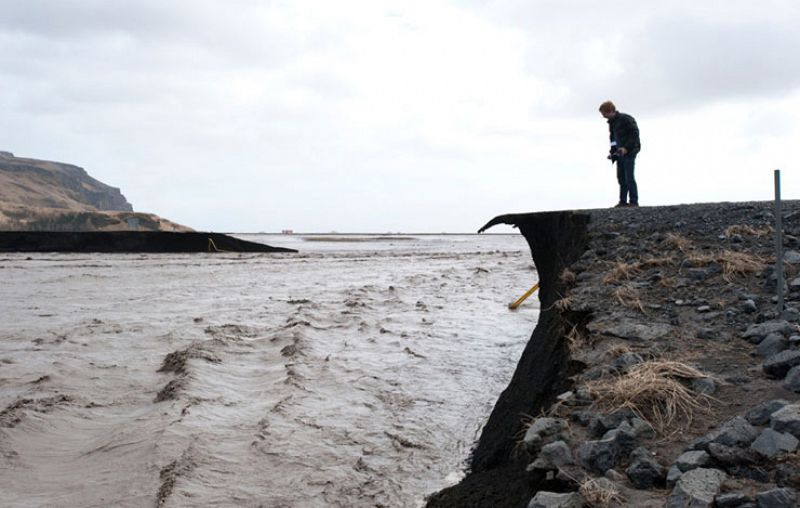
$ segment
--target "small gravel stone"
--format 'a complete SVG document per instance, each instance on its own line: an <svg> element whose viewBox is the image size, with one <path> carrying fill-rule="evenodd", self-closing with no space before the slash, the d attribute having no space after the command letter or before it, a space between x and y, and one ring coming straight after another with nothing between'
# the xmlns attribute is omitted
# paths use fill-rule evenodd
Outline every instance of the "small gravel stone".
<svg viewBox="0 0 800 508"><path fill-rule="evenodd" d="M583 499L577 492L569 493L557 493L540 491L536 495L528 504L528 508L582 508L583 504Z"/></svg>
<svg viewBox="0 0 800 508"><path fill-rule="evenodd" d="M644 361L641 355L633 352L627 352L622 354L614 360L612 366L619 371L623 373L627 372L631 367Z"/></svg>
<svg viewBox="0 0 800 508"><path fill-rule="evenodd" d="M612 468L616 465L619 458L619 451L613 440L588 441L580 444L577 450L578 461L581 466L586 469L597 474L604 474L607 470Z"/></svg>
<svg viewBox="0 0 800 508"><path fill-rule="evenodd" d="M573 421L584 427L588 426L592 418L596 416L596 413L586 410L579 410L572 413L570 417L572 421Z"/></svg>
<svg viewBox="0 0 800 508"><path fill-rule="evenodd" d="M789 371L784 379L783 386L787 389L800 394L800 365L798 365L789 370Z"/></svg>
<svg viewBox="0 0 800 508"><path fill-rule="evenodd" d="M719 428L694 441L690 445L690 449L695 450L705 450L710 443L716 443L728 446L741 446L746 447L750 445L755 439L759 435L759 431L750 424L742 417L738 416L726 422Z"/></svg>
<svg viewBox="0 0 800 508"><path fill-rule="evenodd" d="M762 456L768 458L773 458L779 455L793 452L798 448L798 439L791 434L778 432L770 428L765 428L756 440L752 443L750 448L754 450Z"/></svg>
<svg viewBox="0 0 800 508"><path fill-rule="evenodd" d="M713 506L714 499L719 493L722 484L728 476L720 470L701 468L684 473L677 482L665 505L666 508L707 507Z"/></svg>
<svg viewBox="0 0 800 508"><path fill-rule="evenodd" d="M701 339L706 340L714 340L718 338L718 334L715 330L711 328L704 327L698 329L696 336Z"/></svg>
<svg viewBox="0 0 800 508"><path fill-rule="evenodd" d="M800 365L800 350L786 350L771 356L765 361L762 368L765 373L769 377L776 379L784 378L790 369L795 366Z"/></svg>
<svg viewBox="0 0 800 508"><path fill-rule="evenodd" d="M743 374L734 374L725 378L725 381L735 385L741 385L746 384L750 382L750 378Z"/></svg>
<svg viewBox="0 0 800 508"><path fill-rule="evenodd" d="M716 384L713 379L709 378L701 378L695 379L692 383L692 388L695 392L707 395L713 395L716 390Z"/></svg>
<svg viewBox="0 0 800 508"><path fill-rule="evenodd" d="M765 337L757 347L757 354L763 357L770 357L784 350L788 349L788 341L781 333L772 333Z"/></svg>
<svg viewBox="0 0 800 508"><path fill-rule="evenodd" d="M589 423L588 430L591 437L600 437L610 430L614 429L621 425L625 420L634 416L632 412L624 411L617 411L609 415L603 414L597 414Z"/></svg>
<svg viewBox="0 0 800 508"><path fill-rule="evenodd" d="M702 281L714 276L715 275L722 272L722 268L717 265L712 265L712 266L701 268L689 268L687 271L687 275L692 279L698 281Z"/></svg>
<svg viewBox="0 0 800 508"><path fill-rule="evenodd" d="M797 508L797 495L794 490L787 488L780 488L758 493L756 497L759 508Z"/></svg>
<svg viewBox="0 0 800 508"><path fill-rule="evenodd" d="M800 311L796 308L789 307L784 310L783 316L786 320L791 322L796 323L800 320Z"/></svg>
<svg viewBox="0 0 800 508"><path fill-rule="evenodd" d="M776 465L774 475L774 480L778 487L800 488L800 464L789 461L784 462L780 462Z"/></svg>
<svg viewBox="0 0 800 508"><path fill-rule="evenodd" d="M645 421L637 417L633 417L630 422L632 427L635 434L638 439L651 439L656 437L656 432L652 425Z"/></svg>
<svg viewBox="0 0 800 508"><path fill-rule="evenodd" d="M715 497L714 502L715 508L739 508L747 503L751 503L752 499L741 493L724 493L726 494L721 494Z"/></svg>
<svg viewBox="0 0 800 508"><path fill-rule="evenodd" d="M692 470L710 465L712 461L710 455L705 451L700 450L698 451L689 451L685 452L680 456L677 459L675 463L681 471L685 473Z"/></svg>
<svg viewBox="0 0 800 508"><path fill-rule="evenodd" d="M610 469L605 472L604 477L609 480L613 482L620 483L625 481L626 477L622 474L614 469Z"/></svg>
<svg viewBox="0 0 800 508"><path fill-rule="evenodd" d="M759 460L759 456L755 451L748 448L743 448L736 446L728 446L717 443L710 443L708 446L709 455L720 465L725 467L742 466L748 466L755 463Z"/></svg>
<svg viewBox="0 0 800 508"><path fill-rule="evenodd" d="M534 421L527 431L524 438L524 442L530 451L538 450L542 446L547 443L559 440L560 433L564 430L568 428L568 424L566 420L558 418L542 417Z"/></svg>
<svg viewBox="0 0 800 508"><path fill-rule="evenodd" d="M627 422L623 422L618 428L608 431L601 440L589 441L580 444L577 450L577 460L582 467L598 475L602 475L609 469L614 468L620 458L629 454L634 449L636 437L632 428Z"/></svg>
<svg viewBox="0 0 800 508"><path fill-rule="evenodd" d="M543 446L536 460L531 464L532 469L547 470L554 470L564 466L574 464L574 460L569 446L563 441L557 441Z"/></svg>
<svg viewBox="0 0 800 508"><path fill-rule="evenodd" d="M573 398L575 394L574 393L573 391L569 391L562 393L556 397L558 401L564 402L568 400Z"/></svg>
<svg viewBox="0 0 800 508"><path fill-rule="evenodd" d="M792 404L786 406L772 414L770 426L773 429L779 432L785 432L789 433L800 440L800 404Z"/></svg>
<svg viewBox="0 0 800 508"><path fill-rule="evenodd" d="M663 483L665 478L665 468L655 460L647 449L641 447L634 450L631 454L631 465L626 469L626 473L632 484L639 489L646 489Z"/></svg>
<svg viewBox="0 0 800 508"><path fill-rule="evenodd" d="M763 338L772 333L781 333L783 336L792 333L793 329L792 325L787 321L783 320L781 321L769 321L751 326L743 335L743 338L753 343L760 343Z"/></svg>
<svg viewBox="0 0 800 508"><path fill-rule="evenodd" d="M792 264L800 264L800 252L793 250L789 250L784 253L784 262Z"/></svg>
<svg viewBox="0 0 800 508"><path fill-rule="evenodd" d="M788 401L781 399L776 399L770 401L764 402L755 407L747 412L745 415L746 420L753 425L757 425L762 426L770 423L771 415L775 412L790 404Z"/></svg>
<svg viewBox="0 0 800 508"><path fill-rule="evenodd" d="M671 487L674 486L683 473L676 465L672 465L669 469L667 473L667 478L666 480L667 486Z"/></svg>

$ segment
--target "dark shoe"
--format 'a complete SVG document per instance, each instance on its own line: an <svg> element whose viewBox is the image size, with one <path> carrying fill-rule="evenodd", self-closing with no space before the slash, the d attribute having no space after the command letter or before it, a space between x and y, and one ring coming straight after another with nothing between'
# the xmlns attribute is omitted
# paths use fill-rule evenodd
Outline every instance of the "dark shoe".
<svg viewBox="0 0 800 508"><path fill-rule="evenodd" d="M623 203L621 202L614 206L616 208L627 207L630 206L626 203Z"/></svg>
<svg viewBox="0 0 800 508"><path fill-rule="evenodd" d="M632 207L639 207L639 206L638 202L632 202L627 206Z"/></svg>

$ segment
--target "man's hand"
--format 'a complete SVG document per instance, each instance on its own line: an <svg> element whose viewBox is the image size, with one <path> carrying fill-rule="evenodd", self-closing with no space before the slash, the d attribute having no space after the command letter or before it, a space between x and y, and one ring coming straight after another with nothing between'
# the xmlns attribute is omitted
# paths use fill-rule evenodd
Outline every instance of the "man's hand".
<svg viewBox="0 0 800 508"><path fill-rule="evenodd" d="M627 150L623 147L619 147L617 150L617 154L621 156L625 156L627 154Z"/></svg>

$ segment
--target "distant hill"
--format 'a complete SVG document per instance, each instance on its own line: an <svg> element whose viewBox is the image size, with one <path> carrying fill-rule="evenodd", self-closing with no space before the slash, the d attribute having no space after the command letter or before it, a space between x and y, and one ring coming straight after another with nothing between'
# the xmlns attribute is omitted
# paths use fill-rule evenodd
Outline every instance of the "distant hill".
<svg viewBox="0 0 800 508"><path fill-rule="evenodd" d="M93 178L82 168L69 164L26 158L15 157L12 153L0 151L0 230L35 231L117 231L135 229L146 231L191 231L191 229L161 218L155 215L136 212L118 188L112 187Z"/></svg>

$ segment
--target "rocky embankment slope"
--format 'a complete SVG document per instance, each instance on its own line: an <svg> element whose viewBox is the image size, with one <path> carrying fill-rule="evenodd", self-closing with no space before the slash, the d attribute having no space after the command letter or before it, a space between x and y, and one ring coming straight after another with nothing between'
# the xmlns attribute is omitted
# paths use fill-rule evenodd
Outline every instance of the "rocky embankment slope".
<svg viewBox="0 0 800 508"><path fill-rule="evenodd" d="M541 279L541 316L508 387L501 395L473 453L468 476L459 484L429 498L429 507L573 507L588 506L797 507L800 484L800 311L800 201L784 202L786 311L777 313L773 203L729 203L506 215L493 219L484 228L500 223L515 224L527 239Z"/></svg>
<svg viewBox="0 0 800 508"><path fill-rule="evenodd" d="M146 231L191 231L191 229L151 214L133 212L133 208L118 189L107 185L89 176L84 169L70 164L16 157L11 152L0 152L0 230L13 231L117 231L133 229L131 224L135 223L135 229Z"/></svg>

